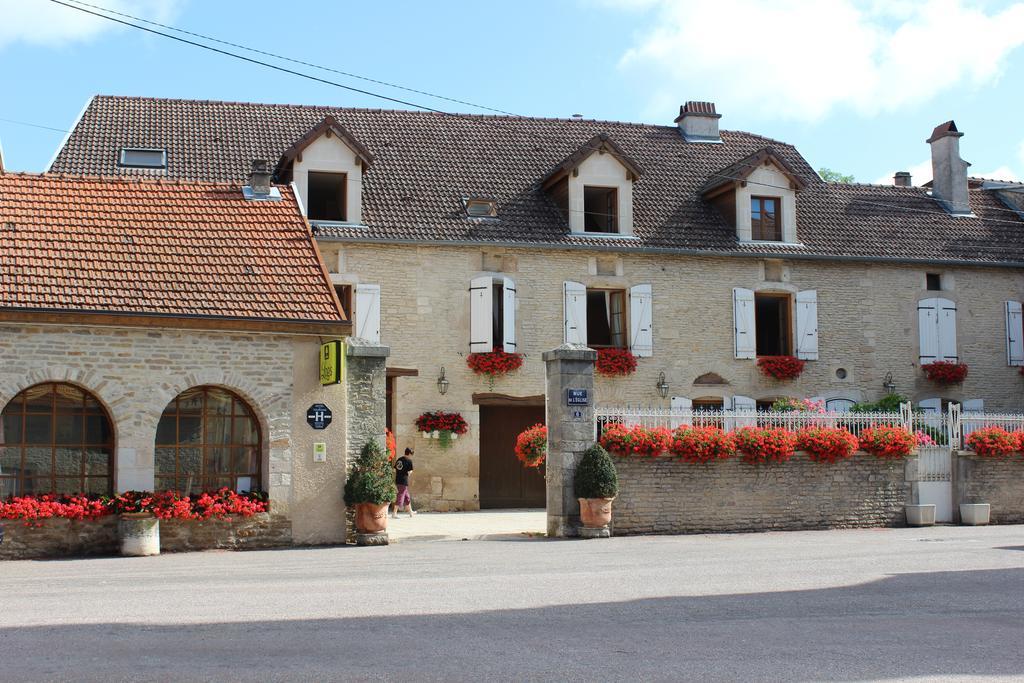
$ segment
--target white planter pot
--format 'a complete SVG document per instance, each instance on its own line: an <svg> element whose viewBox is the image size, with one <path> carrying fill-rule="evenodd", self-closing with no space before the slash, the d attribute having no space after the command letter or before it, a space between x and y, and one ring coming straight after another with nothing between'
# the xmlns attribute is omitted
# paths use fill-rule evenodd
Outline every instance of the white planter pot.
<svg viewBox="0 0 1024 683"><path fill-rule="evenodd" d="M121 556L145 556L160 555L159 519L151 514L139 513L129 513L120 515L118 528Z"/></svg>
<svg viewBox="0 0 1024 683"><path fill-rule="evenodd" d="M905 506L906 519L909 526L921 527L922 526L930 526L935 524L936 508L936 504L922 504L920 505L909 505Z"/></svg>
<svg viewBox="0 0 1024 683"><path fill-rule="evenodd" d="M421 434L422 438L426 439L430 439L431 437L431 433L429 432L423 431L425 432L421 432Z"/></svg>
<svg viewBox="0 0 1024 683"><path fill-rule="evenodd" d="M962 525L987 525L990 521L990 516L991 504L978 503L976 504L959 504Z"/></svg>
<svg viewBox="0 0 1024 683"><path fill-rule="evenodd" d="M439 431L432 431L431 434L431 438L434 439L438 439L440 438L439 433Z"/></svg>
<svg viewBox="0 0 1024 683"><path fill-rule="evenodd" d="M453 441L458 439L458 434L452 433L450 436L450 437Z"/></svg>

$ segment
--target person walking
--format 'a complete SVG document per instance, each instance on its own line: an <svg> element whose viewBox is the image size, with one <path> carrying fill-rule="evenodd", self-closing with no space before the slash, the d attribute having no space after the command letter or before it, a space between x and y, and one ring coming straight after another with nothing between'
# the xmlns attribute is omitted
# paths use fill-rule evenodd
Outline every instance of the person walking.
<svg viewBox="0 0 1024 683"><path fill-rule="evenodd" d="M411 502L411 497L409 493L409 473L414 469L412 460L410 456L414 455L414 451L410 448L406 448L403 456L395 460L394 467L396 472L395 479L397 487L397 494L392 517L396 518L404 503L411 518L415 514Z"/></svg>

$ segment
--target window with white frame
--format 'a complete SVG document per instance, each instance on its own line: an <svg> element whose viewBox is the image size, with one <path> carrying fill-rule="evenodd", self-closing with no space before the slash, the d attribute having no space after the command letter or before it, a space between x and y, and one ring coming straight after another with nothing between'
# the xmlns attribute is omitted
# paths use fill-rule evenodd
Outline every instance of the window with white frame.
<svg viewBox="0 0 1024 683"><path fill-rule="evenodd" d="M804 290L796 293L760 292L742 288L733 288L734 316L734 349L736 358L749 359L769 355L794 355L805 360L817 360L819 356L818 345L817 290Z"/></svg>
<svg viewBox="0 0 1024 683"><path fill-rule="evenodd" d="M564 285L564 342L595 347L628 348L638 357L650 357L653 353L653 330L652 289L650 284L634 285L627 290L588 288L582 283L566 281Z"/></svg>

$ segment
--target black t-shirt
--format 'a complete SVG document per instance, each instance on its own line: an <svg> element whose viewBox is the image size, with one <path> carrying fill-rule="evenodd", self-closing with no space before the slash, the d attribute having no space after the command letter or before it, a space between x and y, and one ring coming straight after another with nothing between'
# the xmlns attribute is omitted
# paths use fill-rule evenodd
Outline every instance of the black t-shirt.
<svg viewBox="0 0 1024 683"><path fill-rule="evenodd" d="M412 460L406 456L402 456L395 461L396 477L396 484L407 486L408 484L409 472L414 469Z"/></svg>

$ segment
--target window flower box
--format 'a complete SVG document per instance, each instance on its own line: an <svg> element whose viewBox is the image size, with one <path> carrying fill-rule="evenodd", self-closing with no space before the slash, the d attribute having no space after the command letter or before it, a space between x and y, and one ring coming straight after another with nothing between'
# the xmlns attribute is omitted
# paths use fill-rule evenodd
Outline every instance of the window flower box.
<svg viewBox="0 0 1024 683"><path fill-rule="evenodd" d="M779 380L789 380L796 379L802 373L806 362L793 356L760 356L757 360L757 366L763 375Z"/></svg>
<svg viewBox="0 0 1024 683"><path fill-rule="evenodd" d="M597 360L595 366L595 372L600 375L609 377L633 375L637 368L637 358L629 349L615 348L599 348L597 352Z"/></svg>
<svg viewBox="0 0 1024 683"><path fill-rule="evenodd" d="M966 378L968 374L968 367L965 363L961 363L948 361L937 361L929 364L922 365L922 369L927 379L942 385L946 385L962 383Z"/></svg>
<svg viewBox="0 0 1024 683"><path fill-rule="evenodd" d="M466 361L467 365L476 375L483 375L487 377L489 387L493 388L494 380L498 377L515 371L523 366L523 354L505 352L503 348L499 346L489 353L470 353Z"/></svg>

